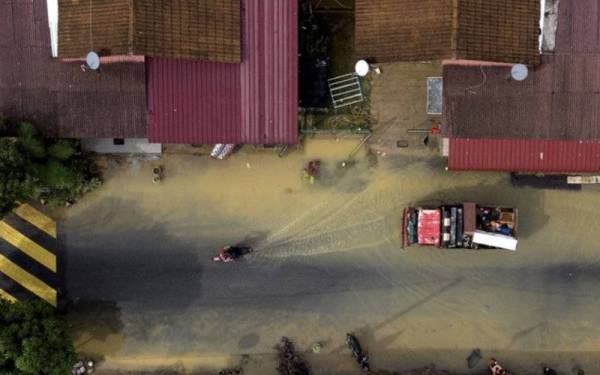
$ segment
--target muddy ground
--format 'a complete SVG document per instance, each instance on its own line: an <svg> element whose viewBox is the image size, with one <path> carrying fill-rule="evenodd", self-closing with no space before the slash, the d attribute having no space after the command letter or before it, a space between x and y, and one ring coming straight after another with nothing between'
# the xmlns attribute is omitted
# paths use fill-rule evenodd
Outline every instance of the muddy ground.
<svg viewBox="0 0 600 375"><path fill-rule="evenodd" d="M600 348L600 271L598 190L588 189L578 192L513 188L506 174L444 172L444 161L428 149L408 155L369 157L361 151L354 166L345 170L338 165L357 144L357 139L308 140L304 148L279 159L272 151L242 151L223 162L203 156L171 154L158 161L127 160L119 164L109 163L105 185L69 209L59 227L59 237L64 244L67 296L75 301L71 317L79 350L98 356L105 370L177 369L207 371L244 362L246 374L274 375L273 348L283 334L293 339L311 363L315 374L359 374L343 345L345 332L354 331L370 354L373 367L386 370L404 370L431 365L461 373L482 373L485 360L493 355L519 374L537 374L543 361L569 375L576 365L591 373L600 373L597 360ZM467 251L420 248L402 249L399 237L401 210L408 204L464 200L519 207L520 239L518 251ZM254 245L256 253L236 264L215 264L210 259L220 246L239 242ZM302 166L313 157L324 161L323 178L312 186L301 180ZM151 183L151 167L164 164L166 177L158 186ZM484 358L470 371L465 360L473 348L480 348ZM321 354L309 353L315 341L324 344Z"/></svg>

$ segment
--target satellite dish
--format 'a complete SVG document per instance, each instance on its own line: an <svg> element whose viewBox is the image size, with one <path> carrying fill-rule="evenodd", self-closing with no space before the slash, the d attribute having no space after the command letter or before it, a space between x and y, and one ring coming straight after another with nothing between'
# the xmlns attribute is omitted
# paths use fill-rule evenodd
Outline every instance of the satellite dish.
<svg viewBox="0 0 600 375"><path fill-rule="evenodd" d="M511 69L511 78L517 81L521 81L525 80L528 76L528 69L526 65L522 64L515 64Z"/></svg>
<svg viewBox="0 0 600 375"><path fill-rule="evenodd" d="M87 54L86 59L86 64L90 70L98 70L100 66L100 59L99 55L95 52L92 51Z"/></svg>
<svg viewBox="0 0 600 375"><path fill-rule="evenodd" d="M370 71L370 67L367 61L363 60L359 60L355 65L355 71L357 75L361 77L365 77L369 72Z"/></svg>

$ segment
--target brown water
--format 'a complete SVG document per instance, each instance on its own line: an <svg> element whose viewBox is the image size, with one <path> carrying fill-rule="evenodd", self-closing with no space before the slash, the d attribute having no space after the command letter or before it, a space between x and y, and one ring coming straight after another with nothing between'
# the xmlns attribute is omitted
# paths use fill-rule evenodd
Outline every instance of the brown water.
<svg viewBox="0 0 600 375"><path fill-rule="evenodd" d="M210 368L236 363L242 354L251 354L246 373L272 374L271 352L280 335L290 336L306 351L318 340L325 344L320 355L307 354L316 373L358 373L343 345L345 332L356 331L376 367L390 370L422 367L434 362L438 367L466 372L465 359L473 348L481 348L484 358L494 355L518 373L534 372L543 361L567 373L577 364L590 373L600 373L596 360L600 346L600 247L598 193L595 189L573 192L512 188L505 174L444 172L443 162L427 150L408 155L379 157L376 165L363 149L352 168L339 167L358 140L308 140L304 149L278 159L273 153L242 151L225 162L187 155L167 155L159 162L130 162L110 168L106 185L70 209L61 228L71 266L99 251L103 248L131 254L127 261L143 269L148 262L158 262L153 248L164 246L183 261L155 266L166 273L156 278L173 281L171 286L155 291L154 301L142 284L130 290L127 272L116 274L115 292L91 291L74 270L67 277L74 295L98 294L119 304L123 340L82 338L82 349L106 354L105 367L154 367L180 361L187 367ZM518 252L445 250L418 248L400 249L399 227L402 208L413 203L466 201L519 207L520 237ZM245 264L218 268L209 258L220 245L251 241L257 251ZM323 160L323 178L312 186L301 180L301 169L313 157ZM151 166L165 165L165 179L160 185L151 184ZM167 267L185 267L187 263L191 265L187 279L168 273ZM160 293L172 293L173 311L159 304ZM98 282L111 276L110 270L104 274L87 278ZM99 256L96 265L103 268L104 257ZM202 273L193 277L194 266Z"/></svg>

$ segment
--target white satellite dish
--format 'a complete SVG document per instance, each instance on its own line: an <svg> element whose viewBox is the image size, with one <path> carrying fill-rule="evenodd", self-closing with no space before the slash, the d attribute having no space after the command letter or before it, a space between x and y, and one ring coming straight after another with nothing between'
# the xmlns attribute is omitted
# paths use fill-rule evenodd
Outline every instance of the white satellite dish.
<svg viewBox="0 0 600 375"><path fill-rule="evenodd" d="M364 60L359 60L355 65L355 71L357 75L361 77L365 77L369 72L370 70L370 66L368 62Z"/></svg>
<svg viewBox="0 0 600 375"><path fill-rule="evenodd" d="M87 54L86 59L86 64L90 70L98 70L100 67L100 59L99 55L95 52L92 51Z"/></svg>
<svg viewBox="0 0 600 375"><path fill-rule="evenodd" d="M516 64L512 66L511 71L511 78L517 81L521 81L525 80L528 76L528 69L526 65L522 64Z"/></svg>

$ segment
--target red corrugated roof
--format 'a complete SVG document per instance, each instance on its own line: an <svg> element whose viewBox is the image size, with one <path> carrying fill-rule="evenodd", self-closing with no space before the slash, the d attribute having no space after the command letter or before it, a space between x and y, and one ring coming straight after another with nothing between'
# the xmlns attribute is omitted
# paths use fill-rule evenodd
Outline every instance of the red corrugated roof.
<svg viewBox="0 0 600 375"><path fill-rule="evenodd" d="M452 170L510 171L521 172L538 172L555 173L596 172L600 170L600 141L564 141L509 139L482 139L450 138L448 167Z"/></svg>
<svg viewBox="0 0 600 375"><path fill-rule="evenodd" d="M206 144L217 143L256 144L292 144L298 142L298 67L297 58L298 50L297 1L263 0L243 0L243 52L244 56L242 64L228 64L154 58L147 58L148 84L148 128L150 141L162 143Z"/></svg>

